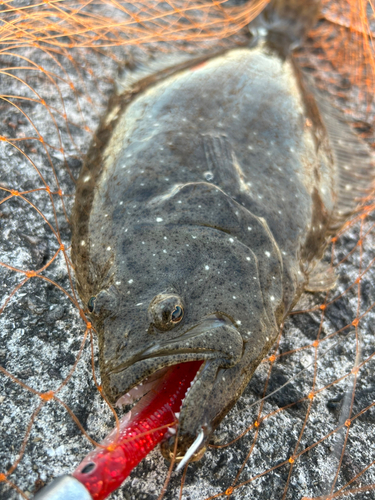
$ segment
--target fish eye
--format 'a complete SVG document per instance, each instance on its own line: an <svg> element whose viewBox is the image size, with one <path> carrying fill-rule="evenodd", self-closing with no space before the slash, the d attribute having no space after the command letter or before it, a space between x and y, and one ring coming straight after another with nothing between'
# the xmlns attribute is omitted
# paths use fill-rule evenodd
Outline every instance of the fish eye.
<svg viewBox="0 0 375 500"><path fill-rule="evenodd" d="M94 312L96 298L97 297L93 296L89 299L87 306L90 313Z"/></svg>
<svg viewBox="0 0 375 500"><path fill-rule="evenodd" d="M177 305L176 305L174 310L171 315L171 321L174 323L178 323L182 320L183 314L183 309L181 306Z"/></svg>
<svg viewBox="0 0 375 500"><path fill-rule="evenodd" d="M156 296L151 302L149 308L149 317L150 321L158 330L167 331L175 327L182 321L184 314L184 309L181 298L174 294L169 294L163 293Z"/></svg>

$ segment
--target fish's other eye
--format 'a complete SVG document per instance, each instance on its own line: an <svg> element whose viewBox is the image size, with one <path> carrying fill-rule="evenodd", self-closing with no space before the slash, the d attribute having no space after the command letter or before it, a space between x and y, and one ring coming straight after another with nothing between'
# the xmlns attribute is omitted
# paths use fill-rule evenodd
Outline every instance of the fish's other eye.
<svg viewBox="0 0 375 500"><path fill-rule="evenodd" d="M149 308L149 317L150 321L158 330L167 331L177 326L183 318L184 314L184 309L181 298L178 295L163 293L156 296L151 302Z"/></svg>
<svg viewBox="0 0 375 500"><path fill-rule="evenodd" d="M174 323L178 323L182 320L183 314L183 309L181 306L177 305L176 306L174 310L171 315L171 321Z"/></svg>
<svg viewBox="0 0 375 500"><path fill-rule="evenodd" d="M96 297L94 296L92 296L89 300L87 306L90 313L94 312L95 306Z"/></svg>

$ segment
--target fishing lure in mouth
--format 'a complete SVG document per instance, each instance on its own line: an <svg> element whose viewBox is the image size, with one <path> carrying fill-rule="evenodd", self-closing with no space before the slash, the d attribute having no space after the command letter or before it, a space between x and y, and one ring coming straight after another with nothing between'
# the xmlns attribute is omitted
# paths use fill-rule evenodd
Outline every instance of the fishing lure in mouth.
<svg viewBox="0 0 375 500"><path fill-rule="evenodd" d="M177 417L184 398L202 364L198 361L178 365L169 369L162 379L157 379L152 388L129 413L120 420L118 428L114 429L99 446L88 454L71 476L64 476L56 480L37 494L34 500L103 500L120 486L133 469L165 436L173 424L178 421ZM183 466L191 456L187 456L180 462ZM199 439L198 447L202 438Z"/></svg>

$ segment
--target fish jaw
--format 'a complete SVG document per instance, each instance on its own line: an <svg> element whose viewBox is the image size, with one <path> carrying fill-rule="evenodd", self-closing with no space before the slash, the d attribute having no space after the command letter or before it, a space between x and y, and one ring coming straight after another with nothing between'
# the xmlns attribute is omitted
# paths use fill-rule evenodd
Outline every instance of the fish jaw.
<svg viewBox="0 0 375 500"><path fill-rule="evenodd" d="M166 367L190 361L219 359L222 367L234 366L241 358L243 350L243 339L239 331L227 317L213 315L204 319L196 325L191 327L176 338L163 340L159 338L141 351L133 353L127 360L117 365L112 363L102 366L101 372L105 391L112 401L116 401L121 396L159 370Z"/></svg>
<svg viewBox="0 0 375 500"><path fill-rule="evenodd" d="M191 361L204 361L202 366L187 392L181 407L179 417L179 450L182 454L196 438L196 434L201 428L205 429L205 442L214 428L212 415L208 407L212 406L211 397L215 392L215 385L219 376L221 384L225 373L235 367L242 365L242 360L245 349L245 344L239 330L226 318L213 316L206 319L177 338L169 341L155 343L142 352L135 355L124 366L120 366L106 373L102 373L103 383L106 393L111 395L113 400L118 400L132 389L151 380L157 372L167 367ZM222 406L228 406L226 400ZM220 407L219 412L224 409Z"/></svg>
<svg viewBox="0 0 375 500"><path fill-rule="evenodd" d="M179 414L175 416L178 421L178 434L167 439L162 445L162 452L165 458L172 458L175 447L175 439L177 438L177 454L181 459L196 440L197 436L203 434L203 439L191 460L197 460L203 456L205 447L213 431L240 396L255 370L274 341L278 330L271 332L268 325L261 323L261 333L248 341L244 340L239 331L229 319L212 315L177 338L168 341L155 343L132 357L123 365L102 374L104 388L108 394L112 394L112 398L115 402L131 389L156 378L159 372L167 367L191 361L204 361L182 402Z"/></svg>

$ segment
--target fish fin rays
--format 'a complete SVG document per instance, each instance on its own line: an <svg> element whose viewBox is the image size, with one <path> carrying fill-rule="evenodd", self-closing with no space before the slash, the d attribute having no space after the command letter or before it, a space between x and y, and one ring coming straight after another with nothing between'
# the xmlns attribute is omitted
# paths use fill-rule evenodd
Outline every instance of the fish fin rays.
<svg viewBox="0 0 375 500"><path fill-rule="evenodd" d="M222 49L218 51L208 50L202 54L192 53L183 51L179 51L171 53L165 53L161 56L155 57L143 52L137 58L137 63L136 65L129 61L127 65L122 68L116 83L116 94L121 95L138 92L150 85L190 67L193 68L203 63L208 60L221 54L226 51Z"/></svg>
<svg viewBox="0 0 375 500"><path fill-rule="evenodd" d="M326 101L322 101L318 105L321 111L326 127L336 166L337 184L338 188L335 208L333 216L331 220L330 229L334 231L338 229L363 201L365 197L370 195L374 188L375 170L375 162L367 145L353 132L341 113L336 109L329 105Z"/></svg>
<svg viewBox="0 0 375 500"><path fill-rule="evenodd" d="M334 271L330 265L323 262L318 262L317 264L309 275L309 281L306 287L305 286L305 291L310 292L326 292L336 287L337 277Z"/></svg>
<svg viewBox="0 0 375 500"><path fill-rule="evenodd" d="M308 88L314 96L316 105L319 111L320 119L320 128L324 128L329 143L329 147L335 166L335 178L334 182L336 199L332 215L329 224L329 231L334 234L360 206L364 204L366 198L374 191L375 171L375 158L367 144L356 135L346 120L342 112L329 102L327 97L310 82L307 83ZM318 147L325 146L321 143Z"/></svg>

